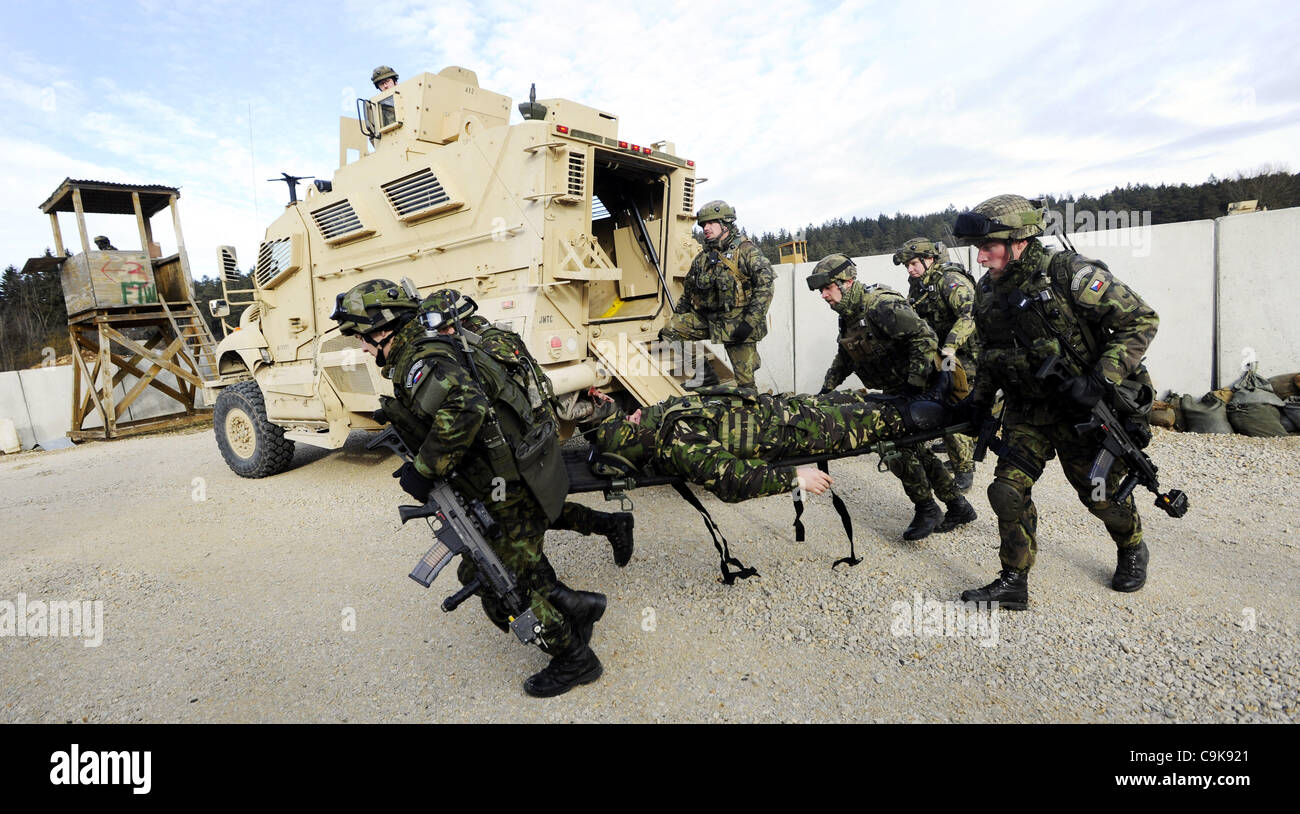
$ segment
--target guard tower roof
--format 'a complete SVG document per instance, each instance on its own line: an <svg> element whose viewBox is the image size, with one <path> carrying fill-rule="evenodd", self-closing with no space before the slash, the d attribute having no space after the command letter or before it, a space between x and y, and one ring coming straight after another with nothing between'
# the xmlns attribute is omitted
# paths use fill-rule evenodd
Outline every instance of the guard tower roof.
<svg viewBox="0 0 1300 814"><path fill-rule="evenodd" d="M73 191L80 189L83 211L89 213L133 215L135 211L131 193L139 193L142 211L146 219L168 206L171 197L181 195L177 188L160 185L137 185L66 178L40 207L43 213L75 211L73 203Z"/></svg>

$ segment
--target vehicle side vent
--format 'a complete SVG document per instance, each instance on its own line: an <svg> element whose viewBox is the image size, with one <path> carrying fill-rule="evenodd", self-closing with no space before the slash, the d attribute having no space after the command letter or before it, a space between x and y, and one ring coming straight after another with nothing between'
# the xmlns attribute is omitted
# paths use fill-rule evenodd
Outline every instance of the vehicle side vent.
<svg viewBox="0 0 1300 814"><path fill-rule="evenodd" d="M292 272L297 270L298 265L293 262L292 238L286 237L262 243L259 250L258 261L254 271L254 280L260 288L271 288L277 285Z"/></svg>
<svg viewBox="0 0 1300 814"><path fill-rule="evenodd" d="M695 182L695 178L685 178L683 183L682 206L682 212L686 214L694 214L694 202Z"/></svg>
<svg viewBox="0 0 1300 814"><path fill-rule="evenodd" d="M363 230L361 222L349 201L345 199L334 204L329 205L311 212L312 217L323 236L328 241L347 237Z"/></svg>
<svg viewBox="0 0 1300 814"><path fill-rule="evenodd" d="M220 269L223 278L227 284L238 284L242 281L238 277L237 261L235 252L232 246L220 246L218 249Z"/></svg>
<svg viewBox="0 0 1300 814"><path fill-rule="evenodd" d="M585 192L585 153L575 152L570 152L568 158L567 194L582 197Z"/></svg>
<svg viewBox="0 0 1300 814"><path fill-rule="evenodd" d="M395 212L403 220L413 220L458 207L460 203L454 201L432 170L426 168L417 172L384 184L382 188Z"/></svg>

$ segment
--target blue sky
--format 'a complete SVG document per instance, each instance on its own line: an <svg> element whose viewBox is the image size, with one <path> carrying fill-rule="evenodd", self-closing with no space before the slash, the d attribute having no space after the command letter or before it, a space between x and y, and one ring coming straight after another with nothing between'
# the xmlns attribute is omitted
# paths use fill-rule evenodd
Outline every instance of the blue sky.
<svg viewBox="0 0 1300 814"><path fill-rule="evenodd" d="M1300 171L1300 6L1294 3L959 3L790 2L743 6L694 2L603 4L376 0L257 3L138 2L9 4L0 33L0 189L0 264L18 263L52 245L48 221L36 208L64 177L178 185L185 240L196 275L213 274L217 244L234 244L245 263L286 198L284 185L265 182L282 171L329 178L337 163L338 115L351 114L375 64L388 63L404 77L457 64L476 71L481 85L521 101L534 81L540 97L564 97L619 115L622 136L642 144L666 138L709 179L699 195L727 198L751 233L835 219L970 206L996 193L1096 192L1129 182L1194 183L1270 164ZM129 220L105 218L88 226L129 245L135 229ZM70 216L61 216L65 236L76 231ZM164 248L175 246L169 227L163 229Z"/></svg>

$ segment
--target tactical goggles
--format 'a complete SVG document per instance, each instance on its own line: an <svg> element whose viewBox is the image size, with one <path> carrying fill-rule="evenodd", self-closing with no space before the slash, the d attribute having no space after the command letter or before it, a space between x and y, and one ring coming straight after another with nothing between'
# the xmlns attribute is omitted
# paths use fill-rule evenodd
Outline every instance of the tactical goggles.
<svg viewBox="0 0 1300 814"><path fill-rule="evenodd" d="M363 333L356 328L361 325L373 325L374 320L367 311L359 314L345 310L344 301L347 291L336 295L336 308L329 318L340 323L340 334L346 336Z"/></svg>
<svg viewBox="0 0 1300 814"><path fill-rule="evenodd" d="M810 291L819 291L834 282L834 277L846 268L855 266L850 260L845 260L831 270L820 272L815 272L809 275L807 282Z"/></svg>
<svg viewBox="0 0 1300 814"><path fill-rule="evenodd" d="M477 311L477 304L473 299L465 295L461 295L457 300L453 308L443 311L425 311L420 314L420 319L427 330L435 330L466 319Z"/></svg>
<svg viewBox="0 0 1300 814"><path fill-rule="evenodd" d="M1024 227L1042 224L1044 214L1040 209L1026 212L1009 214L993 218L974 212L963 212L957 218L954 227L954 235L963 239L975 239L984 238L994 233L1011 231Z"/></svg>

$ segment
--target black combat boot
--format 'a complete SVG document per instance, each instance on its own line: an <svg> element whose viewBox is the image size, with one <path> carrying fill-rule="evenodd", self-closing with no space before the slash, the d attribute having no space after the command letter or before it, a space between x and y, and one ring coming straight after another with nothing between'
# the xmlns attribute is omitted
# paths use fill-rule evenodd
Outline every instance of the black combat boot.
<svg viewBox="0 0 1300 814"><path fill-rule="evenodd" d="M603 668L595 654L588 645L580 640L575 640L568 648L555 654L547 667L526 679L523 685L526 694L535 697L553 697L565 693L576 686L593 682L601 676Z"/></svg>
<svg viewBox="0 0 1300 814"><path fill-rule="evenodd" d="M619 567L626 567L633 553L634 544L633 533L635 521L631 512L592 512L595 516L593 526L595 533L601 534L607 537L611 546L615 564Z"/></svg>
<svg viewBox="0 0 1300 814"><path fill-rule="evenodd" d="M961 595L962 602L998 602L1000 607L1010 610L1025 610L1027 606L1027 571L1005 568L1001 572L999 578L983 588L964 591Z"/></svg>
<svg viewBox="0 0 1300 814"><path fill-rule="evenodd" d="M971 504L963 497L959 497L946 504L947 510L942 520L933 530L937 533L944 533L964 524L969 523L977 519L977 513Z"/></svg>
<svg viewBox="0 0 1300 814"><path fill-rule="evenodd" d="M963 494L967 493L973 485L973 470L954 472L954 486L957 491Z"/></svg>
<svg viewBox="0 0 1300 814"><path fill-rule="evenodd" d="M557 581L546 598L569 619L575 633L584 645L590 642L594 624L602 617L607 605L607 597L600 593L584 591L575 591Z"/></svg>
<svg viewBox="0 0 1300 814"><path fill-rule="evenodd" d="M1145 584L1149 559L1149 550L1143 542L1136 546L1117 549L1117 566L1112 579L1111 585L1114 590L1122 592L1133 592L1141 589Z"/></svg>
<svg viewBox="0 0 1300 814"><path fill-rule="evenodd" d="M911 523L903 533L903 539L911 541L918 540L927 536L933 531L943 518L943 513L933 497L915 505L915 513Z"/></svg>

